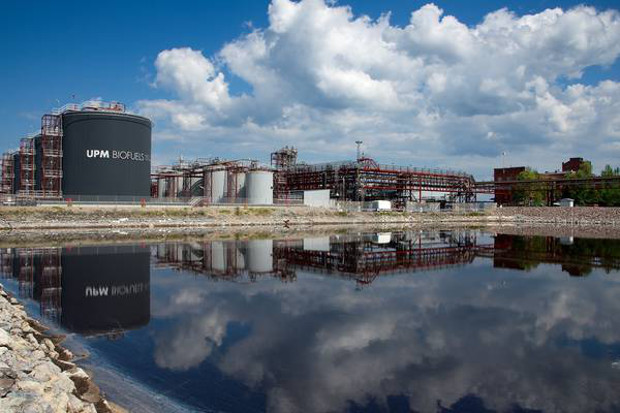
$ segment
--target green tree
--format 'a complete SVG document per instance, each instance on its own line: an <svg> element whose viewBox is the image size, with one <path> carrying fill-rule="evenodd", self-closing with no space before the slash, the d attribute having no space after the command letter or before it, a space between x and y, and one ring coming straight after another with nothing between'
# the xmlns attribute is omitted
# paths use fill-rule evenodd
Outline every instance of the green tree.
<svg viewBox="0 0 620 413"><path fill-rule="evenodd" d="M544 205L545 193L544 184L540 183L524 183L522 184L518 184L514 192L514 201L520 204L531 206L540 206ZM517 176L517 180L522 181L536 181L540 180L540 174L536 171L528 168Z"/></svg>
<svg viewBox="0 0 620 413"><path fill-rule="evenodd" d="M608 185L604 188L599 191L599 201L601 205L606 206L620 206L620 184L616 183ZM613 168L609 165L606 165L604 169L601 172L601 177L609 178L612 177L620 177L620 168Z"/></svg>
<svg viewBox="0 0 620 413"><path fill-rule="evenodd" d="M572 188L570 187L564 191L563 196L574 199L576 205L586 205L599 203L600 193L593 187L589 187ZM569 172L566 174L566 178L571 179L585 179L592 178L594 175L592 171L592 166L590 162L583 162L577 172Z"/></svg>

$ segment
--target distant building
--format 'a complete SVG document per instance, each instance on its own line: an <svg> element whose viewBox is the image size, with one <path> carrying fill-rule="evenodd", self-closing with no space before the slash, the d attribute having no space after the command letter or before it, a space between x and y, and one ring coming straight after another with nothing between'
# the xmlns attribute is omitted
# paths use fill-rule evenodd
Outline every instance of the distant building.
<svg viewBox="0 0 620 413"><path fill-rule="evenodd" d="M518 166L520 167L497 168L494 169L494 182L516 181L520 173L524 172L527 168L524 166ZM495 202L499 205L512 203L513 194L511 190L503 189L499 189L495 188Z"/></svg>
<svg viewBox="0 0 620 413"><path fill-rule="evenodd" d="M494 170L494 181L498 182L499 181L513 181L517 179L518 175L526 170L526 166L518 166L520 167L496 168Z"/></svg>
<svg viewBox="0 0 620 413"><path fill-rule="evenodd" d="M541 181L563 179L567 173L579 171L582 165L591 163L590 162L580 157L574 157L562 163L562 171L548 172L540 173L539 176ZM524 166L518 166L520 167L494 168L494 181L498 182L517 181L520 173L524 172L528 168ZM495 191L495 202L499 205L504 205L513 203L513 193L512 189L499 187ZM550 202L554 200L547 200Z"/></svg>
<svg viewBox="0 0 620 413"><path fill-rule="evenodd" d="M589 161L584 161L584 159L580 157L573 157L575 158L570 158L567 162L563 162L562 165L562 171L565 172L578 172L580 169L581 165L585 163L589 163Z"/></svg>

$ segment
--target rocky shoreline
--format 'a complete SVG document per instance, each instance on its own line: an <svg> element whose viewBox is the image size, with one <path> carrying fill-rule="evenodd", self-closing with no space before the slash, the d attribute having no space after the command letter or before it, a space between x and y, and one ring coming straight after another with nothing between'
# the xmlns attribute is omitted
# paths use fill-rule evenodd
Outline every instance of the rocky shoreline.
<svg viewBox="0 0 620 413"><path fill-rule="evenodd" d="M63 337L46 334L47 328L28 316L22 305L0 286L0 412L72 412L95 413L122 412L122 409L106 401L88 374L74 363L72 353L60 345Z"/></svg>

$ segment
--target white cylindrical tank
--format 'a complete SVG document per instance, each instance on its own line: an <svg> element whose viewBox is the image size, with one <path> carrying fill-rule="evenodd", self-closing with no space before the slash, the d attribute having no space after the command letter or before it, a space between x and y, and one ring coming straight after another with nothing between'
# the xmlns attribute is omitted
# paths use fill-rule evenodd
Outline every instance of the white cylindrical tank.
<svg viewBox="0 0 620 413"><path fill-rule="evenodd" d="M254 170L248 172L246 178L246 187L247 203L255 205L269 205L273 204L273 172L265 170Z"/></svg>
<svg viewBox="0 0 620 413"><path fill-rule="evenodd" d="M231 197L236 199L239 203L240 202L244 201L246 197L246 172L235 172L236 182L235 194Z"/></svg>
<svg viewBox="0 0 620 413"><path fill-rule="evenodd" d="M210 192L205 195L210 198L210 203L220 203L225 202L227 181L226 179L227 171L222 169L220 170L213 170L206 174L206 176L210 181Z"/></svg>
<svg viewBox="0 0 620 413"><path fill-rule="evenodd" d="M175 197L179 197L181 195L183 188L183 177L180 175L172 179L174 179L174 188L175 192L173 196Z"/></svg>
<svg viewBox="0 0 620 413"><path fill-rule="evenodd" d="M224 245L222 241L213 241L211 244L211 266L212 270L222 272L226 271L226 261Z"/></svg>
<svg viewBox="0 0 620 413"><path fill-rule="evenodd" d="M239 243L234 244L235 251L236 263L236 270L241 271L242 271L247 268L246 267L246 260Z"/></svg>
<svg viewBox="0 0 620 413"><path fill-rule="evenodd" d="M165 178L160 178L162 177L158 178L158 185L157 192L158 190L157 197L160 198L164 198L166 195L166 188L167 182Z"/></svg>
<svg viewBox="0 0 620 413"><path fill-rule="evenodd" d="M246 257L246 265L248 270L252 273L268 273L273 271L273 240L251 240L247 242Z"/></svg>

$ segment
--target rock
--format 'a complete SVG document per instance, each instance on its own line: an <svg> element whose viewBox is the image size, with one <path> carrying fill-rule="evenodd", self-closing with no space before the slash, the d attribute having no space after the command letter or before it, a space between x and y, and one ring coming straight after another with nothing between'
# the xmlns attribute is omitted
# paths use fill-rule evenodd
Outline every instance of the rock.
<svg viewBox="0 0 620 413"><path fill-rule="evenodd" d="M26 338L33 346L38 347L39 345L38 341L36 339L32 333L28 333L30 334L27 334Z"/></svg>
<svg viewBox="0 0 620 413"><path fill-rule="evenodd" d="M97 410L93 404L84 402L72 394L69 397L68 406L68 410L73 412L84 413L97 413Z"/></svg>
<svg viewBox="0 0 620 413"><path fill-rule="evenodd" d="M99 388L95 385L89 377L85 378L76 376L70 378L75 384L77 390L77 394L80 399L92 403L96 403L101 400L101 396Z"/></svg>
<svg viewBox="0 0 620 413"><path fill-rule="evenodd" d="M69 378L70 378L75 381L74 379L81 380L86 380L90 379L90 376L82 369L74 365L74 367L66 372Z"/></svg>
<svg viewBox="0 0 620 413"><path fill-rule="evenodd" d="M5 397L6 395L10 390L13 385L14 385L15 381L13 378L0 378L0 397Z"/></svg>
<svg viewBox="0 0 620 413"><path fill-rule="evenodd" d="M7 299L0 293L0 412L46 413L77 412L85 413L112 412L107 402L102 398L100 390L92 381L86 372L68 360L73 360L73 353L57 345L66 338L62 335L47 336L42 333L48 329L30 318L15 298Z"/></svg>
<svg viewBox="0 0 620 413"><path fill-rule="evenodd" d="M25 380L21 381L17 381L15 385L16 389L22 392L33 393L35 393L42 392L43 388L42 384L36 381L30 380Z"/></svg>
<svg viewBox="0 0 620 413"><path fill-rule="evenodd" d="M128 411L118 406L113 404L106 401L107 400L102 399L101 401L96 404L96 410L101 413L125 413Z"/></svg>
<svg viewBox="0 0 620 413"><path fill-rule="evenodd" d="M10 392L7 396L0 398L0 411L5 412L43 412L42 406L36 407L38 402L36 393L16 393Z"/></svg>
<svg viewBox="0 0 620 413"><path fill-rule="evenodd" d="M42 341L45 346L46 346L49 351L55 351L55 347L51 340L47 338L46 338Z"/></svg>
<svg viewBox="0 0 620 413"><path fill-rule="evenodd" d="M73 359L74 357L73 353L67 349L62 348L62 349L59 350L59 359L65 361L69 361Z"/></svg>
<svg viewBox="0 0 620 413"><path fill-rule="evenodd" d="M19 327L22 331L27 333L31 333L34 331L30 325L27 321L22 321L22 322Z"/></svg>
<svg viewBox="0 0 620 413"><path fill-rule="evenodd" d="M57 366L51 362L45 362L35 366L30 374L31 377L40 382L46 382L52 380L61 374L61 369Z"/></svg>
<svg viewBox="0 0 620 413"><path fill-rule="evenodd" d="M61 360L62 359L56 359L52 361L64 372L70 370L76 367L73 363Z"/></svg>
<svg viewBox="0 0 620 413"><path fill-rule="evenodd" d="M0 346L9 347L13 341L13 340L6 330L2 329L0 329Z"/></svg>

